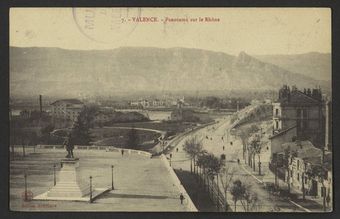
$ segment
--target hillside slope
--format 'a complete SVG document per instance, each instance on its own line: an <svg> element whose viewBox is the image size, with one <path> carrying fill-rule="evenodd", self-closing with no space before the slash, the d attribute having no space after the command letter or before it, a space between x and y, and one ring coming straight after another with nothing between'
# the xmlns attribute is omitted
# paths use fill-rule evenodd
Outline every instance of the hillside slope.
<svg viewBox="0 0 340 219"><path fill-rule="evenodd" d="M85 94L109 94L127 91L131 92L150 91L211 90L250 89L276 89L283 84L295 84L301 87L321 85L326 86L328 84L303 75L294 73L274 65L263 62L242 52L237 57L223 53L196 49L176 48L167 49L138 47L127 47L110 50L97 50L89 51L67 50L55 48L22 48L10 47L10 89L11 95L35 95L40 93L45 95L62 94L74 95Z"/></svg>

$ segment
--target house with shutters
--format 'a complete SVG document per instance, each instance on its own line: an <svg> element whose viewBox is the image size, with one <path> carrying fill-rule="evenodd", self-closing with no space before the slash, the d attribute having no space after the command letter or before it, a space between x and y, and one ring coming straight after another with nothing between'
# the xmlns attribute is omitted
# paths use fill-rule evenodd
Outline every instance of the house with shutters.
<svg viewBox="0 0 340 219"><path fill-rule="evenodd" d="M51 112L52 116L56 118L63 119L67 120L74 121L78 118L79 113L80 113L84 106L84 103L77 99L63 99L55 101L51 105Z"/></svg>
<svg viewBox="0 0 340 219"><path fill-rule="evenodd" d="M279 152L282 152L282 144L286 142L292 142L296 140L308 140L315 146L319 148L325 147L325 115L324 104L322 98L321 89L304 89L304 91L299 91L294 85L291 90L289 86L283 86L279 92L279 97L277 101L273 103L273 132L270 138L271 142L271 151L272 155Z"/></svg>

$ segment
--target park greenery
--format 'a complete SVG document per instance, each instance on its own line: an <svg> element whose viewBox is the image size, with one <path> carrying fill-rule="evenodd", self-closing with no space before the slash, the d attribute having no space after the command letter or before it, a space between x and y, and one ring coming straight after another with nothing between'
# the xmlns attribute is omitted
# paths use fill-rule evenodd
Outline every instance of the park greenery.
<svg viewBox="0 0 340 219"><path fill-rule="evenodd" d="M103 123L103 125L108 126L114 125L116 123L122 123L141 122L145 122L150 121L150 119L144 115L138 112L124 112L114 111L109 114L110 118L110 120L106 122Z"/></svg>
<svg viewBox="0 0 340 219"><path fill-rule="evenodd" d="M95 113L93 108L84 107L82 111L80 113L72 128L71 133L72 142L77 145L89 145L93 138L90 131L90 128L94 126L93 122L94 114Z"/></svg>
<svg viewBox="0 0 340 219"><path fill-rule="evenodd" d="M242 98L224 98L213 96L208 96L206 97L205 97L201 100L200 105L201 107L205 107L213 109L236 109L238 105L241 110L243 108L250 104L246 99Z"/></svg>
<svg viewBox="0 0 340 219"><path fill-rule="evenodd" d="M130 149L138 149L139 141L138 136L136 131L137 130L133 128L131 129L130 129L128 133L126 147Z"/></svg>

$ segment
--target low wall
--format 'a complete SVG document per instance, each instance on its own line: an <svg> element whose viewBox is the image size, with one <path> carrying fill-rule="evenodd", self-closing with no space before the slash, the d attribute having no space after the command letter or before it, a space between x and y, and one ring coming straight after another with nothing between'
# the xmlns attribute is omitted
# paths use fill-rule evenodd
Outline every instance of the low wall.
<svg viewBox="0 0 340 219"><path fill-rule="evenodd" d="M119 148L112 146L89 146L79 145L75 145L74 148L76 150L104 150L108 152L109 151L119 152L123 149L125 153L131 154L135 154L151 157L151 153L143 151L130 149L120 148ZM64 145L37 145L36 148L41 149L66 149Z"/></svg>
<svg viewBox="0 0 340 219"><path fill-rule="evenodd" d="M208 126L211 125L213 125L217 123L216 121L199 126L195 127L191 129L181 133L171 138L164 147L164 152L162 148L163 148L159 143L154 147L151 150L152 153L156 154L162 152L166 153L171 151L178 143L178 142L182 140L182 138L188 135L193 132Z"/></svg>
<svg viewBox="0 0 340 219"><path fill-rule="evenodd" d="M198 211L196 207L192 201L190 197L187 193L185 189L181 183L181 182L172 168L169 163L165 155L161 154L163 155L160 156L162 161L163 161L165 166L167 167L168 171L169 172L171 176L174 181L174 183L185 198L187 200L188 204L189 211L196 212Z"/></svg>

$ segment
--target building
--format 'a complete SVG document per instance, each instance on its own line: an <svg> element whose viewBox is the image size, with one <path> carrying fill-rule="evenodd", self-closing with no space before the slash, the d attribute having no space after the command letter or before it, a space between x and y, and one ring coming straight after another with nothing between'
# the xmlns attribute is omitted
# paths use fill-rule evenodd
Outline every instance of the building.
<svg viewBox="0 0 340 219"><path fill-rule="evenodd" d="M281 144L288 141L301 140L309 140L318 148L324 147L325 139L325 127L324 104L322 100L321 89L306 89L302 92L293 86L291 91L290 86L284 86L280 89L278 100L273 105L273 135L270 137L272 153L277 152Z"/></svg>
<svg viewBox="0 0 340 219"><path fill-rule="evenodd" d="M183 119L183 112L182 105L181 101L178 101L177 104L177 108L172 111L170 116L170 120L173 121L182 121Z"/></svg>
<svg viewBox="0 0 340 219"><path fill-rule="evenodd" d="M325 149L329 151L332 151L332 101L327 101L325 105Z"/></svg>
<svg viewBox="0 0 340 219"><path fill-rule="evenodd" d="M266 104L272 104L272 100L267 98L268 99L264 99L263 103Z"/></svg>
<svg viewBox="0 0 340 219"><path fill-rule="evenodd" d="M158 99L154 99L152 102L152 106L155 107L163 107L165 104L166 103L162 100Z"/></svg>
<svg viewBox="0 0 340 219"><path fill-rule="evenodd" d="M278 153L283 152L285 148L283 145L284 143L289 142L293 142L296 140L297 132L296 126L293 126L286 129L276 133L273 135L269 137L271 149L271 154L272 158Z"/></svg>
<svg viewBox="0 0 340 219"><path fill-rule="evenodd" d="M131 101L130 104L131 107L144 108L150 107L150 102L146 99L141 99L137 101Z"/></svg>
<svg viewBox="0 0 340 219"><path fill-rule="evenodd" d="M140 106L140 102L138 101L131 101L130 104L131 107L139 107Z"/></svg>
<svg viewBox="0 0 340 219"><path fill-rule="evenodd" d="M285 181L290 184L290 186L300 191L304 191L306 195L317 197L323 197L323 186L326 190L326 195L332 196L332 175L331 171L332 157L332 153L329 152L325 153L320 149L315 147L310 141L297 141L290 143L285 143L284 146L288 151L288 168L285 175Z"/></svg>
<svg viewBox="0 0 340 219"><path fill-rule="evenodd" d="M51 113L54 118L67 119L65 120L75 121L78 117L79 114L83 108L84 107L84 103L77 99L62 99L54 102L50 105L52 106Z"/></svg>
<svg viewBox="0 0 340 219"><path fill-rule="evenodd" d="M29 110L25 110L27 109L20 111L20 117L23 119L29 119L31 116L31 111Z"/></svg>

